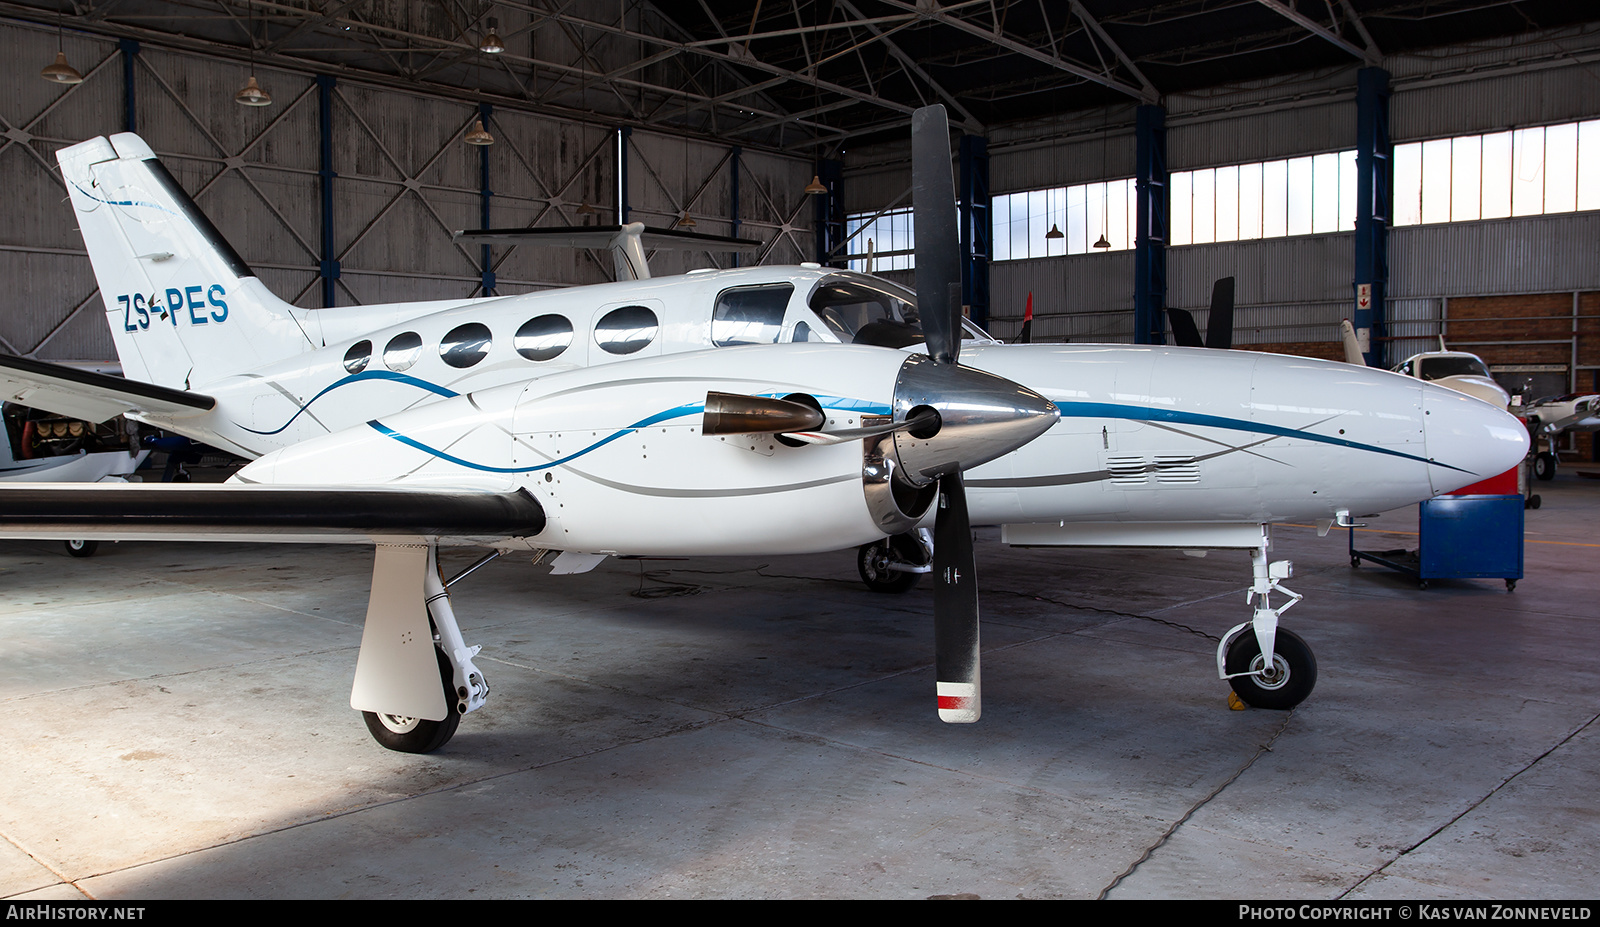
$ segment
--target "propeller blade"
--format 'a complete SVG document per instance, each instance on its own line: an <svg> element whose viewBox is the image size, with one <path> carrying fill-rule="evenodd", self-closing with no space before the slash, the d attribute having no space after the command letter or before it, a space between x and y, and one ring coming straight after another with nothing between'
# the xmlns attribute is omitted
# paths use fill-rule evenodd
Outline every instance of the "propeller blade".
<svg viewBox="0 0 1600 927"><path fill-rule="evenodd" d="M712 391L707 393L702 428L705 435L760 434L778 434L792 432L812 431L821 428L826 419L821 411L805 404L781 399L733 394Z"/></svg>
<svg viewBox="0 0 1600 927"><path fill-rule="evenodd" d="M936 518L933 561L936 664L936 688L939 719L948 723L971 723L979 720L981 713L979 658L979 614L974 550L962 477L958 472L941 477L939 506Z"/></svg>
<svg viewBox="0 0 1600 927"><path fill-rule="evenodd" d="M1169 307L1166 309L1174 341L1178 346L1195 347L1205 347L1191 313L1186 310Z"/></svg>
<svg viewBox="0 0 1600 927"><path fill-rule="evenodd" d="M1229 276L1215 281L1213 291L1205 344L1206 348L1225 349L1231 348L1233 328L1235 277Z"/></svg>
<svg viewBox="0 0 1600 927"><path fill-rule="evenodd" d="M944 106L935 105L916 110L912 117L914 231L915 235L915 279L919 313L930 357L940 364L955 364L959 358L961 327L961 274L956 199L951 164L948 120Z"/></svg>

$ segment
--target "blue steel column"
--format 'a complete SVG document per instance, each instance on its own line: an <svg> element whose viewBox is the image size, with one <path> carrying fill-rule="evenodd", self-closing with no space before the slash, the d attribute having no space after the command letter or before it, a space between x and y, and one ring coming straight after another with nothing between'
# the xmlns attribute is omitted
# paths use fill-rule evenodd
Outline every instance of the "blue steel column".
<svg viewBox="0 0 1600 927"><path fill-rule="evenodd" d="M829 192L816 195L815 216L816 250L816 261L822 265L843 268L849 266L842 256L845 237L845 219L842 196L842 161L830 159L819 159L816 164L816 175Z"/></svg>
<svg viewBox="0 0 1600 927"><path fill-rule="evenodd" d="M119 44L122 56L124 83L125 123L124 132L137 132L136 119L137 112L135 102L135 61L141 47L137 41L129 39L122 39Z"/></svg>
<svg viewBox="0 0 1600 927"><path fill-rule="evenodd" d="M730 237L738 237L741 224L739 199L740 165L742 150L740 146L732 146L730 152ZM737 251L732 256L732 267L740 267L740 255Z"/></svg>
<svg viewBox="0 0 1600 927"><path fill-rule="evenodd" d="M631 127L624 126L617 129L616 165L617 191L616 204L617 224L628 224L630 208L628 196L628 148L631 138Z"/></svg>
<svg viewBox="0 0 1600 927"><path fill-rule="evenodd" d="M960 223L962 266L962 299L969 312L969 318L981 328L987 329L990 313L989 259L991 255L992 221L988 155L985 136L963 135L960 141Z"/></svg>
<svg viewBox="0 0 1600 927"><path fill-rule="evenodd" d="M481 195L481 228L491 228L491 199L493 195L490 185L489 145L478 146L480 151ZM483 296L493 296L496 281L492 266L492 247L485 243L482 247L482 273L481 284ZM490 131L492 107L489 103L480 103L480 116L486 131Z"/></svg>
<svg viewBox="0 0 1600 927"><path fill-rule="evenodd" d="M340 263L336 257L334 231L333 182L337 175L333 169L332 138L332 94L336 79L330 75L318 75L316 79L318 88L320 165L319 172L321 227L321 257L320 270L323 308L333 308L336 303L336 283L340 275Z"/></svg>
<svg viewBox="0 0 1600 927"><path fill-rule="evenodd" d="M1141 105L1136 110L1136 151L1137 235L1135 249L1135 270L1134 343L1139 344L1165 344L1165 297L1167 289L1166 252L1170 227L1170 190L1163 106Z"/></svg>
<svg viewBox="0 0 1600 927"><path fill-rule="evenodd" d="M1389 131L1389 72L1379 68L1362 68L1357 73L1357 210L1355 230L1355 275L1353 283L1355 302L1352 323L1360 337L1365 329L1370 349L1364 353L1369 366L1387 366L1385 359L1387 259L1387 232L1393 212L1392 147ZM1363 284L1371 287L1369 298L1362 299Z"/></svg>

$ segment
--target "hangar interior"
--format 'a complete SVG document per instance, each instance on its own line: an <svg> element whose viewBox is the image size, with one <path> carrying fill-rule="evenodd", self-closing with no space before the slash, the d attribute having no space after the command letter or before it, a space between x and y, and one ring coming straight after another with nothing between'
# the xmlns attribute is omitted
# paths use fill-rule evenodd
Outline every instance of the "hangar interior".
<svg viewBox="0 0 1600 927"><path fill-rule="evenodd" d="M1481 579L1415 582L1351 564L1338 536L1295 525L1275 535L1308 598L1294 619L1321 640L1323 686L1294 712L1230 711L1208 665L1216 636L1245 617L1239 560L1162 551L1028 551L979 531L992 713L972 729L941 728L926 709L928 592L890 598L861 590L848 553L766 561L612 562L585 576L547 579L510 562L485 567L458 604L510 693L444 753L419 758L376 750L342 705L362 624L368 565L359 549L124 543L69 562L56 542L2 541L6 781L0 816L0 897L1023 897L1566 898L1592 894L1600 832L1592 779L1600 701L1592 575L1597 501L1583 466L1600 459L1591 432L1559 437L1562 470L1527 517L1526 579L1514 594ZM10 65L0 109L0 177L14 207L0 238L0 352L41 361L113 366L117 356L54 152L97 135L137 131L274 293L320 313L382 302L509 295L611 280L605 250L461 244L454 230L642 223L757 241L754 253L655 252L651 272L817 262L914 284L909 125L916 107L945 105L962 220L963 304L998 339L1014 339L1031 304L1034 342L1165 343L1164 307L1190 310L1204 331L1215 280L1235 278L1234 348L1338 360L1343 318L1369 333L1369 363L1385 368L1440 344L1481 355L1503 387L1526 397L1600 391L1600 25L1592 4L1554 0L1071 0L1055 2L621 0L614 5L464 0L0 0L0 47ZM1415 515L1402 510L1367 528L1376 547L1414 544ZM58 51L82 81L38 80ZM247 81L271 96L270 105L239 105Z"/></svg>

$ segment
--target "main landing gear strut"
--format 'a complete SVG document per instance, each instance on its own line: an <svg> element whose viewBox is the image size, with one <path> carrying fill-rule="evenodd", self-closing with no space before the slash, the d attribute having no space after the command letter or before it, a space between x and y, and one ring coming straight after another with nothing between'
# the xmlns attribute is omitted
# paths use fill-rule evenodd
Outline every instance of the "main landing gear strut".
<svg viewBox="0 0 1600 927"><path fill-rule="evenodd" d="M444 745L454 734L463 715L483 706L490 688L473 660L481 648L465 644L451 607L447 587L498 555L493 552L447 582L440 579L434 544L381 544L377 546L368 611L351 699L352 707L363 712L368 729L381 746L401 752L428 753Z"/></svg>

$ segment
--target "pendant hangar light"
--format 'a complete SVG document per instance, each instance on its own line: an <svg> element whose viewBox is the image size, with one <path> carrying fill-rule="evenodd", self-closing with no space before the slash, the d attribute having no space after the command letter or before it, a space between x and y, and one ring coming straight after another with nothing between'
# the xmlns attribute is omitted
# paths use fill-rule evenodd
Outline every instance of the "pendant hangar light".
<svg viewBox="0 0 1600 927"><path fill-rule="evenodd" d="M497 18L491 17L487 21L488 31L481 40L479 47L480 52L487 54L498 54L505 51L504 42L497 32Z"/></svg>
<svg viewBox="0 0 1600 927"><path fill-rule="evenodd" d="M1106 234L1109 227L1109 209L1110 187L1109 180L1105 182L1103 197L1103 218L1101 235L1091 247L1101 250L1109 250L1111 246ZM1103 126L1102 141L1102 177L1106 176L1107 152L1110 114L1108 110L1107 117L1107 123Z"/></svg>
<svg viewBox="0 0 1600 927"><path fill-rule="evenodd" d="M689 140L687 134L689 127L690 103L688 90L685 88L684 155L683 165L684 169L684 183L683 187L685 200L683 212L676 224L676 228L694 228L697 224L688 211L690 192L688 186Z"/></svg>
<svg viewBox="0 0 1600 927"><path fill-rule="evenodd" d="M487 130L480 115L461 139L466 144L479 147L492 145L496 140ZM490 37L494 37L498 42L498 36L494 36L492 24L491 33L483 39L486 46ZM473 70L475 76L479 74L479 61L474 61ZM480 45L479 52L486 52L489 50ZM503 51L502 43L497 51Z"/></svg>
<svg viewBox="0 0 1600 927"><path fill-rule="evenodd" d="M250 51L250 75L245 86L235 93L234 100L241 105L253 107L264 107L272 104L272 97L265 89L261 88L254 73L254 51L256 40L253 23L253 3L247 6L247 28L249 33Z"/></svg>
<svg viewBox="0 0 1600 927"><path fill-rule="evenodd" d="M58 13L58 51L55 61L41 70L40 77L53 83L66 84L80 84L84 79L83 75L69 64L64 56L62 14Z"/></svg>

